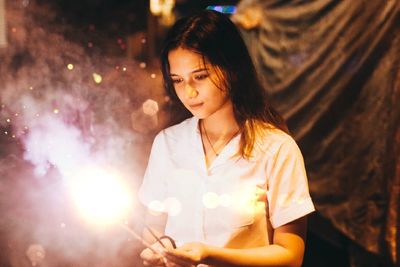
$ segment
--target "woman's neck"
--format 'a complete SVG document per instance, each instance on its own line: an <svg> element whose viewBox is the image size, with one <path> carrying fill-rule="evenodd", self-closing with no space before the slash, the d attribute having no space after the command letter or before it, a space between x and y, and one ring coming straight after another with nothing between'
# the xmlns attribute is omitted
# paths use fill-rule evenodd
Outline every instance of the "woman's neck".
<svg viewBox="0 0 400 267"><path fill-rule="evenodd" d="M234 116L233 109L232 105L229 103L228 105L206 118L200 120L201 125L206 132L207 132L208 136L211 140L216 140L228 137L239 132L239 126Z"/></svg>

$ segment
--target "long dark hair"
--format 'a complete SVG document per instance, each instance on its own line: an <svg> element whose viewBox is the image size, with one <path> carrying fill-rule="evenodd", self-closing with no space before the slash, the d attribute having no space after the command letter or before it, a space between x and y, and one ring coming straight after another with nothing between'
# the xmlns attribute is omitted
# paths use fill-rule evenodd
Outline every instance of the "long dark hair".
<svg viewBox="0 0 400 267"><path fill-rule="evenodd" d="M259 128L263 128L269 124L286 132L287 129L283 119L269 104L267 100L266 91L260 83L257 73L241 34L231 20L225 15L216 11L204 10L192 15L178 20L168 32L162 52L161 56L162 72L164 80L164 86L169 96L174 100L180 102L176 94L170 75L170 69L168 59L169 51L179 48L187 49L202 55L205 61L209 62L213 66L218 68L222 71L224 84L233 105L234 115L241 131L241 145L240 154L247 158L251 157Z"/></svg>

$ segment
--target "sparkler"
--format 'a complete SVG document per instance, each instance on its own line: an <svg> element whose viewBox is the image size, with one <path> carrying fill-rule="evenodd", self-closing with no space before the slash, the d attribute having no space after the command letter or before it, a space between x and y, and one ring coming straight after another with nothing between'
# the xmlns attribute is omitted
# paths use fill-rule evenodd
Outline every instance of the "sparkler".
<svg viewBox="0 0 400 267"><path fill-rule="evenodd" d="M153 248L151 244L146 241L137 233L132 229L126 225L125 224L121 224L122 228L126 230L129 233L136 239L142 243L143 245L149 249L154 253L162 257L164 257L161 252ZM158 237L154 236L159 244L164 248L166 248L164 244L162 242Z"/></svg>
<svg viewBox="0 0 400 267"><path fill-rule="evenodd" d="M129 209L133 206L131 194L119 176L114 173L94 168L89 168L85 170L81 170L77 173L73 175L70 186L72 197L82 216L89 222L102 225L108 225L123 221L123 217L127 216ZM126 224L120 222L120 226L125 230L133 237L139 241L154 253L163 257L162 252L154 248L137 233ZM149 227L145 226L155 238L160 245L165 248L165 246Z"/></svg>

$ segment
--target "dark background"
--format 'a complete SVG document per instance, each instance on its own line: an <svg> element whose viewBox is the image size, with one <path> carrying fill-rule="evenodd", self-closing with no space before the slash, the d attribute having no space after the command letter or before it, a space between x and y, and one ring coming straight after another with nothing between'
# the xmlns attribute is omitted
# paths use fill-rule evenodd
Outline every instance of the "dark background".
<svg viewBox="0 0 400 267"><path fill-rule="evenodd" d="M329 88L341 95L333 101L334 108L323 114L315 127L308 131L302 126L306 120L326 106L318 97L299 112L291 116L290 103L296 103L308 95L289 92L272 94L272 98L282 113L286 114L291 128L305 155L306 163L309 168L310 190L319 210L310 216L308 237L304 266L391 266L388 246L385 240L388 231L389 215L378 219L370 214L376 209L385 214L389 213L391 196L389 192L392 184L396 188L394 168L396 151L399 142L394 140L393 124L399 117L395 113L399 106L398 97L398 68L393 70L389 66L395 59L395 42L398 38L399 18L396 23L377 46L368 54L368 60L357 65L366 47L362 45L343 64L345 70L332 78L318 95L323 95ZM53 68L83 58L82 73L96 66L103 66L104 79L103 88L89 86L93 93L91 100L110 105L121 126L129 128L125 114L127 110L134 110L148 97L163 99L157 55L166 27L160 25L157 19L148 12L148 1L122 0L84 0L78 1L60 0L8 1L12 15L17 14L30 18L23 25L28 32L24 37L18 36L9 38L9 46L0 68L10 81L16 81L24 75L21 69L47 64ZM32 166L22 160L23 145L7 136L1 135L1 208L4 215L1 221L0 236L1 243L0 266L30 266L26 258L26 246L36 239L29 230L29 226L41 224L43 233L52 237L44 243L47 254L42 266L140 266L138 255L142 247L119 229L93 233L72 216L72 209L54 170L41 180L31 179ZM350 160L339 162L332 161L323 152L324 139L328 132L335 132L335 126L347 118L356 118L344 126L352 135L341 138L327 150L330 154L346 160L347 154L332 148L348 146L347 152L356 162L347 164ZM160 124L147 133L141 126L133 130L142 138L133 145L141 147L143 155L140 159L144 165L152 137L162 127L172 109L166 101L161 107ZM385 135L366 135L377 131L373 125L368 128L349 128L377 113L369 110L367 104L384 107L395 115L382 112L384 117L376 128L382 129L387 126ZM177 1L174 13L178 17L214 4L236 4L240 1L182 1ZM266 48L259 46L261 34L266 34L274 41L275 34L260 30L244 31L245 39L250 41L254 57L260 61L258 51ZM292 83L292 91L307 92L301 85L313 74L315 69L325 70L322 61L318 61ZM119 102L110 103L103 94L105 88L123 92L116 100L130 99L130 104L118 111ZM298 44L299 50L314 42L312 52L300 51L310 57L317 53L319 39L310 38ZM294 9L305 1L268 1L276 3L268 7L272 10L287 6ZM258 67L270 76L282 74L289 76L298 69L272 70L260 63ZM318 23L338 2L333 2L315 18L306 18L302 23ZM282 27L302 29L303 25L294 22L286 18L273 21ZM71 82L62 74L45 75L50 80L67 85ZM50 54L35 54L38 49L33 45L44 40ZM376 151L373 144L375 136L380 136L388 145ZM379 238L379 249L370 249L368 235ZM374 169L365 174L358 165L374 161ZM350 35L356 36L370 29L357 21L358 29ZM361 14L371 6L360 0L356 14ZM388 77L394 89L384 91L382 77ZM50 212L37 212L37 207L48 203ZM58 36L62 36L62 41L70 46L53 49L59 41ZM121 74L122 65L136 71L132 73ZM365 147L351 147L360 139L365 140ZM334 86L343 83L347 93L342 93ZM61 221L68 226L64 231L54 225ZM338 57L347 51L331 55L325 54L320 58ZM380 152L384 154L388 151L383 162L376 160ZM34 77L37 70L30 73L32 80L41 80L44 76ZM114 250L109 250L108 244L120 242ZM2 131L12 132L12 127L2 125ZM350 82L342 82L341 77L353 76ZM32 28L43 29L38 38ZM137 63L146 63L146 69L140 70ZM9 30L19 23L12 21L8 24ZM135 88L142 84L147 84L142 92ZM281 60L287 60L287 51L283 51ZM75 123L84 128L84 123L77 118ZM88 80L82 79L75 83L88 84ZM337 173L349 174L353 177L342 177ZM375 79L367 79L380 70ZM150 74L156 74L157 79L149 79ZM361 192L359 184L367 184ZM320 84L315 82L312 87L317 89ZM347 209L337 209L344 203ZM83 243L96 250L88 249ZM132 219L132 227L137 227ZM347 205L355 202L356 206ZM279 35L280 41L285 38Z"/></svg>

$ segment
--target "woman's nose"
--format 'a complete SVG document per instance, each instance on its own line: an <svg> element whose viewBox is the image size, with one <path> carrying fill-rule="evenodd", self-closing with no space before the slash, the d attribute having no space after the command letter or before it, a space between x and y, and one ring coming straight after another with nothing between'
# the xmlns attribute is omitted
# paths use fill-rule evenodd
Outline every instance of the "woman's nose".
<svg viewBox="0 0 400 267"><path fill-rule="evenodd" d="M190 84L186 84L185 89L185 93L187 98L193 98L197 96L198 94L197 90L192 86Z"/></svg>

